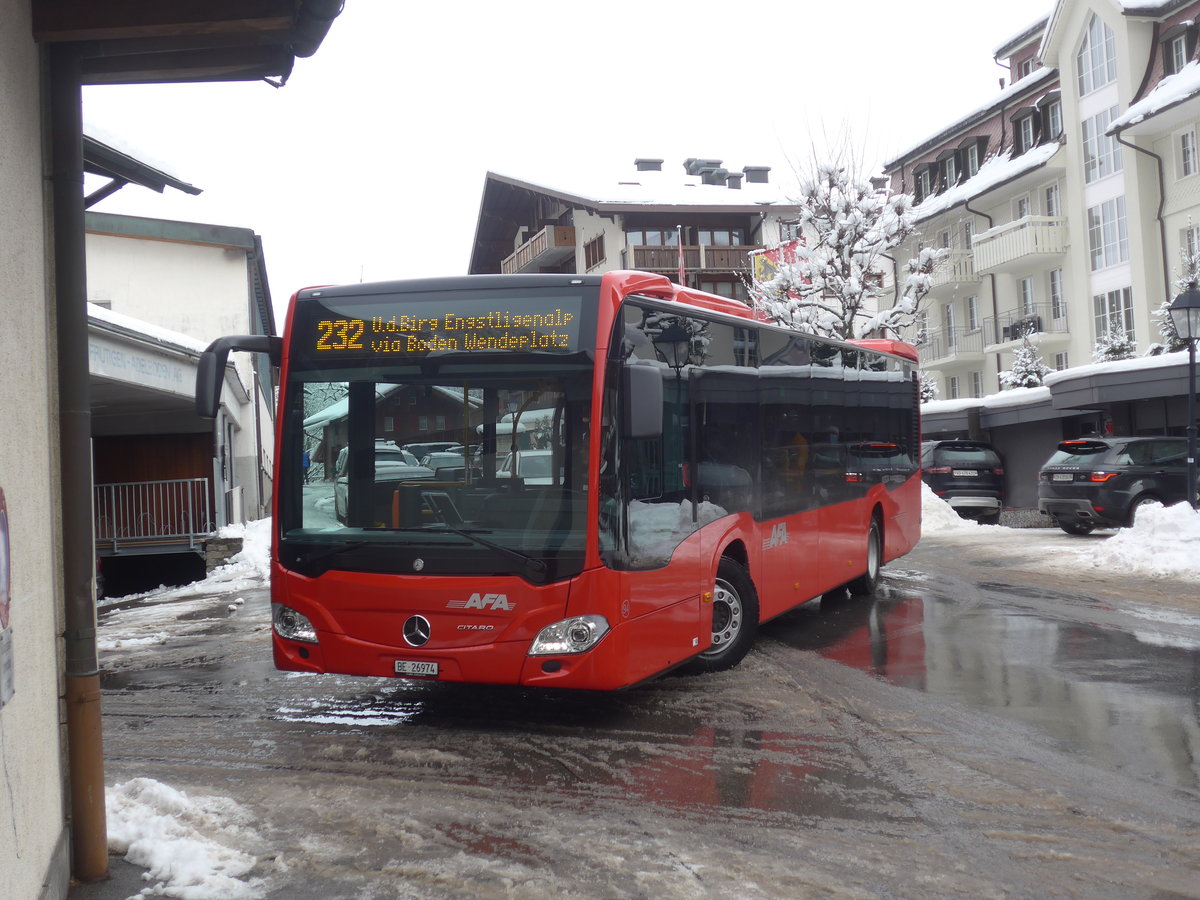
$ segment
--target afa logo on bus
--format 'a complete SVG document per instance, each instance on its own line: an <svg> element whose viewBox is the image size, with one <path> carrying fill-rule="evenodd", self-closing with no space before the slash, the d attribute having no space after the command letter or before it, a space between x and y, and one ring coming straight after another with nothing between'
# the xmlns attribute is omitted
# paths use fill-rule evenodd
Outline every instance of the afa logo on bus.
<svg viewBox="0 0 1200 900"><path fill-rule="evenodd" d="M505 594L499 593L483 593L475 592L468 600L452 600L447 603L447 609L474 609L511 610L515 608L515 603L511 603Z"/></svg>

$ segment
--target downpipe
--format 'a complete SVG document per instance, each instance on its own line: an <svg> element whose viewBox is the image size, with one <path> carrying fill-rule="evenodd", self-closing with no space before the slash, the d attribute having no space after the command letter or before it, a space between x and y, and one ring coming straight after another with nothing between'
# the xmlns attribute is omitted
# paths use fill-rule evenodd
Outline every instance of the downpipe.
<svg viewBox="0 0 1200 900"><path fill-rule="evenodd" d="M82 89L79 45L58 43L50 49L51 143L55 318L57 328L61 531L64 603L64 661L72 869L75 878L86 883L108 877L108 858L101 714L101 695L96 641L95 574L92 502L93 498L86 275L82 131Z"/></svg>

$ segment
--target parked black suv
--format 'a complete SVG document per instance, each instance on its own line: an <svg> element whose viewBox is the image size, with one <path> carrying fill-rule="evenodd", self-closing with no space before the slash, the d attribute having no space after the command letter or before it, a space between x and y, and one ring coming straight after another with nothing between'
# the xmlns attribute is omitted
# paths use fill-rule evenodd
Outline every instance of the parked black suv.
<svg viewBox="0 0 1200 900"><path fill-rule="evenodd" d="M985 524L998 524L1005 497L1005 476L1002 458L991 444L978 440L955 439L922 442L922 479L937 495L948 502L962 518L974 518Z"/></svg>
<svg viewBox="0 0 1200 900"><path fill-rule="evenodd" d="M1039 480L1039 511L1052 517L1060 528L1068 534L1086 534L1097 528L1132 526L1138 506L1150 503L1173 504L1187 499L1186 480L1186 439L1182 437L1138 437L1089 438L1063 441L1042 468Z"/></svg>

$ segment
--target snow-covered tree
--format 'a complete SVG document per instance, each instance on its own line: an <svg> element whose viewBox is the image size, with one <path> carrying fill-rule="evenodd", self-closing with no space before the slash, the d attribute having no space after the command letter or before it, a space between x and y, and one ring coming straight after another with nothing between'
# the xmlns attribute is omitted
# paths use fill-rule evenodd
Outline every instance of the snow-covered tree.
<svg viewBox="0 0 1200 900"><path fill-rule="evenodd" d="M945 251L926 249L906 264L906 275L894 303L886 296L883 274L892 263L888 253L915 233L911 196L877 188L856 172L852 154L842 152L836 161L814 163L811 173L801 178L800 196L794 200L800 207L799 218L803 240L797 243L792 261L781 261L773 277L766 281L752 281L749 286L753 304L775 322L810 333L847 340L883 327L896 328L912 324L922 298L928 293L933 269ZM881 313L874 312L886 303L890 305Z"/></svg>
<svg viewBox="0 0 1200 900"><path fill-rule="evenodd" d="M939 390L935 381L932 377L928 377L921 375L919 379L920 403L927 403L937 400L939 395Z"/></svg>
<svg viewBox="0 0 1200 900"><path fill-rule="evenodd" d="M1053 370L1042 359L1038 349L1031 341L1028 331L1022 335L1022 345L1015 350L1012 369L1000 372L999 379L1002 386L1011 388L1020 387L1036 387L1043 384L1045 376Z"/></svg>
<svg viewBox="0 0 1200 900"><path fill-rule="evenodd" d="M1114 313L1109 317L1107 329L1097 339L1093 352L1093 361L1098 363L1129 359L1134 357L1136 353L1136 343L1131 336L1127 334L1119 314Z"/></svg>
<svg viewBox="0 0 1200 900"><path fill-rule="evenodd" d="M1157 323L1161 341L1151 344L1146 355L1151 356L1187 349L1187 342L1179 336L1168 311L1174 298L1170 297L1164 300L1152 314ZM1200 253L1190 253L1184 247L1181 251L1182 272L1175 280L1176 293L1181 293L1187 290L1190 285L1200 283Z"/></svg>

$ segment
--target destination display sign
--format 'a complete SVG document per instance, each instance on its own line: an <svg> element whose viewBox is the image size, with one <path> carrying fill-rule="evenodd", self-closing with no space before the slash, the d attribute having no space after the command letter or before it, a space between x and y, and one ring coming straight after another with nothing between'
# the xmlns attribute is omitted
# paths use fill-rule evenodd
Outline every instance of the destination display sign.
<svg viewBox="0 0 1200 900"><path fill-rule="evenodd" d="M337 297L323 303L318 299L297 302L291 340L293 353L320 367L335 359L418 360L433 352L511 352L572 353L581 350L582 296L555 292L531 292L531 296L502 296L454 293L427 297L399 296Z"/></svg>

